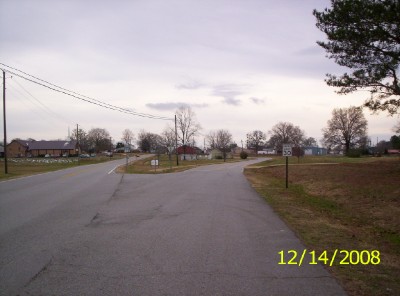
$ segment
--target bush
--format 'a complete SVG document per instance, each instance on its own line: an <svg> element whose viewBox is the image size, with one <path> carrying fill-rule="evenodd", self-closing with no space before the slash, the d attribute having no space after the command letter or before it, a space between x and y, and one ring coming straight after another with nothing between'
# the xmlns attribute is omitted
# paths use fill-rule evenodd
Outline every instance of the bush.
<svg viewBox="0 0 400 296"><path fill-rule="evenodd" d="M248 155L245 151L242 151L240 154L240 158L243 159L247 159Z"/></svg>
<svg viewBox="0 0 400 296"><path fill-rule="evenodd" d="M361 149L350 149L346 154L347 158L348 157L356 158L361 157L362 152Z"/></svg>
<svg viewBox="0 0 400 296"><path fill-rule="evenodd" d="M223 156L219 155L215 156L215 160L216 159L220 160L223 159Z"/></svg>

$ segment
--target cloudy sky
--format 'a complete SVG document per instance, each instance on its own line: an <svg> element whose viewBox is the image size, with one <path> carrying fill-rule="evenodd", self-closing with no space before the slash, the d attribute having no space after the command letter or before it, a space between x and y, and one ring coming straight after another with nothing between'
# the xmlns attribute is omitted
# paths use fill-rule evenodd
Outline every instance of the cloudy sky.
<svg viewBox="0 0 400 296"><path fill-rule="evenodd" d="M330 5L330 0L245 0L113 0L108 1L0 0L0 62L70 90L107 103L143 113L172 118L180 105L191 105L203 130L197 141L203 145L203 136L211 130L229 129L238 145L246 137L246 133L256 129L268 132L277 122L286 121L299 126L309 136L320 140L321 132L334 108L360 105L369 96L366 91L339 97L324 81L326 73L343 73L343 69L325 57L325 51L315 43L325 37L315 26L315 19L312 14L313 9L321 10ZM142 129L159 134L171 121L151 119L129 115L99 107L31 83L7 73L7 122L8 138L64 139L77 124L87 131L95 126L107 129L115 141L119 141L125 128L129 128L136 134ZM369 122L369 134L373 141L389 139L398 117L389 117L385 114L373 115L366 109L364 113Z"/></svg>

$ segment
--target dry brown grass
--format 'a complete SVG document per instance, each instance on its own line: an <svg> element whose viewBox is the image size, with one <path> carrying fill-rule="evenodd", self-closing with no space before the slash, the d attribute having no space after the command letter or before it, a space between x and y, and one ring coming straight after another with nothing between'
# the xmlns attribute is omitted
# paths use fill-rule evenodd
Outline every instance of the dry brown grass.
<svg viewBox="0 0 400 296"><path fill-rule="evenodd" d="M285 190L285 166L280 166L249 169L244 172L251 183L283 218L304 242L308 248L321 252L325 250L332 253L335 249L350 250L379 250L381 254L381 263L377 265L335 265L328 268L339 280L350 295L400 295L400 177L400 162L398 158L367 159L354 163L343 163L328 165L295 165L289 166L289 189Z"/></svg>
<svg viewBox="0 0 400 296"><path fill-rule="evenodd" d="M224 163L224 160L220 159L216 159L210 160L206 159L192 160L184 160L179 159L179 166L176 165L176 159L174 154L170 161L168 155L160 155L159 157L155 156L143 159L130 163L127 167L123 165L117 168L116 172L120 173L141 174L158 174L179 172L191 169L200 166L215 164L221 164L228 162L236 162L241 160L237 158L232 159L228 159ZM155 168L151 165L151 161L159 158L159 166Z"/></svg>
<svg viewBox="0 0 400 296"><path fill-rule="evenodd" d="M68 168L72 167L92 164L104 162L121 158L123 157L120 155L116 155L112 158L104 156L99 156L91 158L85 158L81 159L73 158L58 158L54 159L50 158L10 158L8 161L8 174L5 174L5 166L4 159L0 159L0 180L3 180L15 178L54 171Z"/></svg>

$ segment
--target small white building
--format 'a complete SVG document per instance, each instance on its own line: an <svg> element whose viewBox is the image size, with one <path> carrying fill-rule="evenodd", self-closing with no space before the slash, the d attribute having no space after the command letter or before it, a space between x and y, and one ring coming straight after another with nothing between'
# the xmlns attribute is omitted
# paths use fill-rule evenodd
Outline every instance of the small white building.
<svg viewBox="0 0 400 296"><path fill-rule="evenodd" d="M309 147L304 147L304 154L307 155L327 155L327 149L325 148L311 146Z"/></svg>
<svg viewBox="0 0 400 296"><path fill-rule="evenodd" d="M271 148L264 148L264 149L257 152L258 155L268 155L275 154L277 153L275 149Z"/></svg>

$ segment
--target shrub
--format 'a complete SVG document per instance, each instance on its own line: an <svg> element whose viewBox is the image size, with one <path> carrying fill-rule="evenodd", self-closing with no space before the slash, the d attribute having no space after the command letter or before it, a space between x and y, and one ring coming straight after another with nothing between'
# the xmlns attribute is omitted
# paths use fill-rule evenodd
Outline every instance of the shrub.
<svg viewBox="0 0 400 296"><path fill-rule="evenodd" d="M248 155L245 151L242 151L240 154L240 158L243 159L247 159Z"/></svg>
<svg viewBox="0 0 400 296"><path fill-rule="evenodd" d="M356 158L361 156L362 152L360 149L350 149L346 154L347 158L348 157Z"/></svg>

